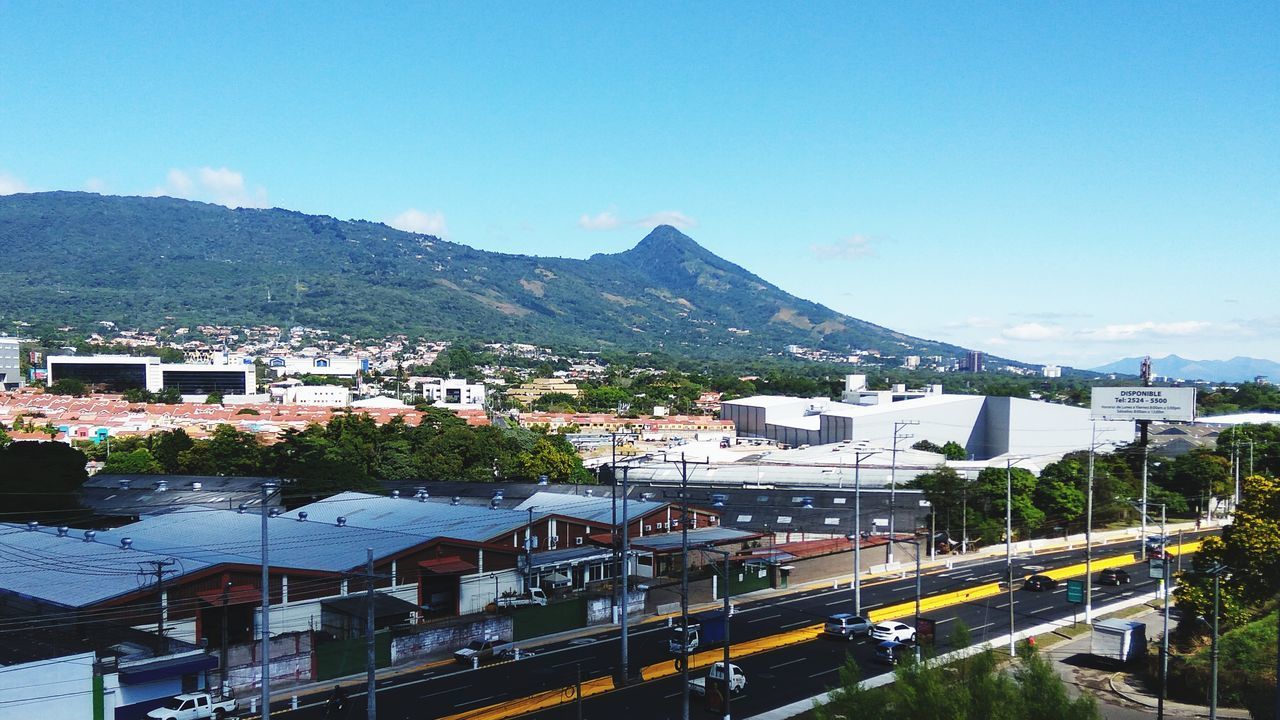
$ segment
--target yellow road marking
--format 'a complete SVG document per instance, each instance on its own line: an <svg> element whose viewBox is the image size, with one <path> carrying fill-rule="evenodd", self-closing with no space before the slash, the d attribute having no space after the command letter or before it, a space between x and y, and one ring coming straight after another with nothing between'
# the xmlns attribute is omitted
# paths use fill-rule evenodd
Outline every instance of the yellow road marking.
<svg viewBox="0 0 1280 720"><path fill-rule="evenodd" d="M522 698L448 716L441 720L504 720L576 700L574 689L570 687L541 692ZM822 634L823 624L816 624L778 634L732 645L729 652L733 658L740 658L816 639ZM1006 591L999 582L921 599L920 611L933 610L992 597ZM868 619L874 622L912 615L915 611L915 601L909 601L877 609L868 613ZM645 682L674 675L678 673L673 660L655 663L641 668L640 677ZM723 659L723 647L689 655L690 671L708 666ZM614 690L613 678L607 676L582 683L582 698ZM1138 563L1133 553L1092 560L1092 569L1096 570ZM1048 571L1042 573L1059 580L1084 574L1086 566L1082 563ZM1171 554L1191 553L1199 549L1201 542L1197 540L1168 548Z"/></svg>

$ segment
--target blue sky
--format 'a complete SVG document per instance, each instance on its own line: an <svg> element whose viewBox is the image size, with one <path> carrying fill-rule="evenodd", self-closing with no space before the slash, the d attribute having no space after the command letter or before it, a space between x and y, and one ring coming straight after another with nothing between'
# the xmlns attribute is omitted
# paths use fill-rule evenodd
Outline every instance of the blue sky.
<svg viewBox="0 0 1280 720"><path fill-rule="evenodd" d="M242 206L275 206L338 217L380 220L492 251L579 257L628 249L659 221L675 224L705 247L798 295L893 329L1028 361L1088 367L1125 356L1176 353L1189 358L1280 357L1280 8L1277 3L965 3L960 10L935 3L412 3L394 8L353 3L95 3L0 2L0 192L65 189L121 194L166 194Z"/></svg>

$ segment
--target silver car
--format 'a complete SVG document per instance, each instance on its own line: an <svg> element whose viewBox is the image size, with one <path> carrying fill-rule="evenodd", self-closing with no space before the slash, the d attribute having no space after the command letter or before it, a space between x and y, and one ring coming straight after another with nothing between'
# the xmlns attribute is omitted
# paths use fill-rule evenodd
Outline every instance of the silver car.
<svg viewBox="0 0 1280 720"><path fill-rule="evenodd" d="M868 636L871 632L872 624L867 618L847 613L840 613L828 617L824 625L824 634L831 637L836 637L847 640L851 640L855 638Z"/></svg>

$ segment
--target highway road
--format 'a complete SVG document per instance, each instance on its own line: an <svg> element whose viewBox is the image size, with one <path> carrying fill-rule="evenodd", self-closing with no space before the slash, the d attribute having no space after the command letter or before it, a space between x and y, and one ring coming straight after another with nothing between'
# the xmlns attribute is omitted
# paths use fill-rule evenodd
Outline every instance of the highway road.
<svg viewBox="0 0 1280 720"><path fill-rule="evenodd" d="M645 623L630 635L630 670L647 678L616 691L610 678L620 664L618 631L609 627L596 634L539 648L533 657L474 669L445 664L379 681L378 717L383 720L427 720L468 717L487 720L516 716L551 720L577 718L579 709L573 698L573 686L579 675L585 685L581 710L583 718L609 720L635 717L681 718L682 683L665 645L670 632L663 623ZM858 663L865 678L891 670L873 660L874 642L812 639L810 629L833 613L853 611L852 590L846 585L740 603L731 624L731 644L736 647L749 641L767 650L732 660L748 674L748 688L733 700L734 717L745 717L830 690L838 679L838 671L848 654ZM937 622L936 654L948 651L951 630L962 620L976 642L1008 634L1010 604L1006 591L921 613ZM1000 557L927 572L921 579L923 597L936 596L997 583L1004 575L1005 559ZM1065 582L1049 593L1015 589L1013 605L1016 625L1020 628L1052 621L1083 620L1083 605L1067 603ZM863 612L914 604L916 579L911 572L903 576L862 583ZM1126 565L1133 583L1116 587L1093 585L1095 607L1155 589L1145 563ZM1062 569L1085 561L1082 548L1014 559L1016 577L1028 574L1027 566ZM1136 541L1095 548L1094 560L1132 555L1139 549ZM301 720L325 718L323 707L318 703L289 712L273 711L272 716ZM352 692L346 718L366 717L364 695ZM691 717L704 716L699 697L691 698ZM914 609L906 609L900 618L909 623ZM690 672L690 678L706 675L703 669ZM789 639L792 644L770 647Z"/></svg>

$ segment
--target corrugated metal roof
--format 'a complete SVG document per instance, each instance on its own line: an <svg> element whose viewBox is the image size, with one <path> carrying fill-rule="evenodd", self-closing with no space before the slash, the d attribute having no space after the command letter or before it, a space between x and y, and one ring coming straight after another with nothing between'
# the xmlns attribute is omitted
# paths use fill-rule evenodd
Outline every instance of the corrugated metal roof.
<svg viewBox="0 0 1280 720"><path fill-rule="evenodd" d="M532 507L539 513L557 514L587 521L594 525L611 526L614 518L614 501L611 496L597 497L539 491L516 506L516 510L526 510ZM626 502L626 519L631 520L665 507L671 503L631 498ZM620 519L623 515L623 504L619 498L616 509L617 515Z"/></svg>
<svg viewBox="0 0 1280 720"><path fill-rule="evenodd" d="M42 528L32 531L21 525L0 523L0 576L5 591L68 607L81 607L145 589L155 583L155 576L146 572L153 569L147 561L165 561L168 555L136 549L124 550L116 538L113 543L98 532L93 542L85 542L84 531L79 530L60 538L54 528ZM207 563L194 559L184 559L175 569L181 572L191 572L206 567Z"/></svg>
<svg viewBox="0 0 1280 720"><path fill-rule="evenodd" d="M758 533L723 527L708 527L688 530L688 544L691 549L712 543L738 542L760 537ZM630 542L632 547L658 551L680 550L683 541L681 532L669 532L663 534L633 538Z"/></svg>
<svg viewBox="0 0 1280 720"><path fill-rule="evenodd" d="M354 492L344 492L329 498L302 507L281 516L296 519L301 512L306 512L309 523L335 525L338 517L345 517L348 528L369 528L411 534L418 537L420 542L430 538L443 537L482 542L519 530L528 523L528 512L475 505L451 505L448 500L431 498L423 502L410 497L394 498Z"/></svg>

